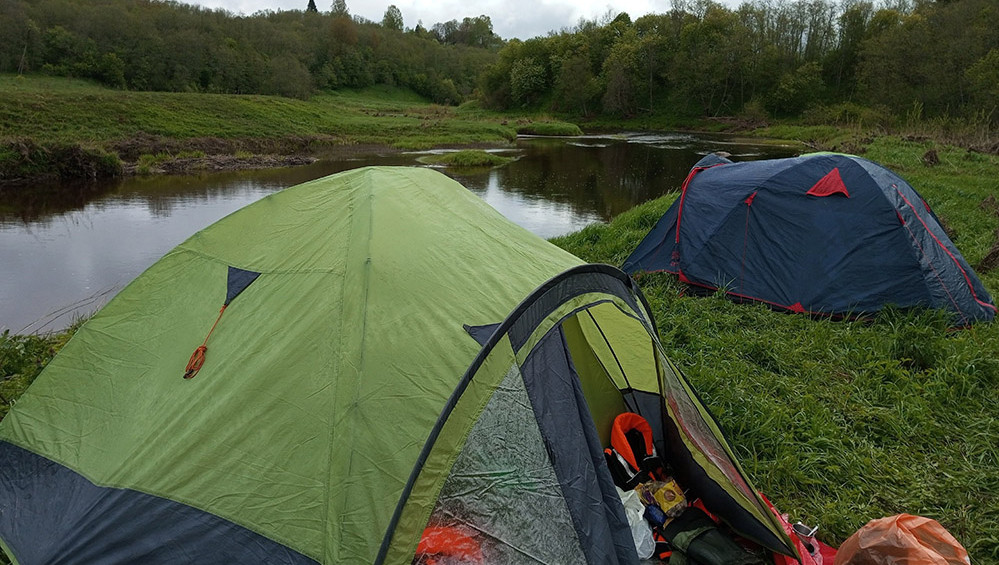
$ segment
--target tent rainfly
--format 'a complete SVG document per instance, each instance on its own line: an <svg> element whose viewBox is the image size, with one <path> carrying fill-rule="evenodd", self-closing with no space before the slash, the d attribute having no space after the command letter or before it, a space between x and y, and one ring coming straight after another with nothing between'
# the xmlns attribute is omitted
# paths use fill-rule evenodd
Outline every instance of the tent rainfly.
<svg viewBox="0 0 999 565"><path fill-rule="evenodd" d="M903 308L928 307L950 310L958 326L994 319L997 310L985 288L951 241L928 205L907 182L882 166L854 155L818 153L793 158L735 163L711 154L693 166L679 197L621 267L627 272L664 271L677 274L682 282L713 290L721 289L733 298L766 303L778 309L847 318L875 312L890 304Z"/></svg>
<svg viewBox="0 0 999 565"><path fill-rule="evenodd" d="M650 421L660 453L668 454L680 481L737 531L771 551L794 554L790 541L741 470L723 436L679 370L664 355L643 297L631 279L614 267L588 264L511 223L462 186L433 170L414 168L364 168L327 177L274 193L197 233L150 267L81 328L0 423L0 545L19 565L121 563L412 563L425 532L462 527L486 563L636 563L632 537L602 452L614 416L630 409Z"/></svg>

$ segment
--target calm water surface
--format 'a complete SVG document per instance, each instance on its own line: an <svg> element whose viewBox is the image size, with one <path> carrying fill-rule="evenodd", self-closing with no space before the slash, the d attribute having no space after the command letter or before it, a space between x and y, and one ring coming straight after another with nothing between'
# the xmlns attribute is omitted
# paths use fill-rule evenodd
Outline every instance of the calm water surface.
<svg viewBox="0 0 999 565"><path fill-rule="evenodd" d="M325 160L303 167L184 176L136 177L105 185L61 185L0 192L0 329L20 333L60 329L77 316L90 314L165 253L197 231L228 214L277 190L348 169L371 165L420 165L418 159L427 153L397 153L342 160ZM521 138L514 148L496 151L518 159L502 168L447 173L517 224L545 238L575 231L592 222L606 221L640 203L678 189L691 166L703 155L713 151L729 151L735 160L784 157L796 154L795 148L746 144L720 137L652 134L624 134L573 138Z"/></svg>

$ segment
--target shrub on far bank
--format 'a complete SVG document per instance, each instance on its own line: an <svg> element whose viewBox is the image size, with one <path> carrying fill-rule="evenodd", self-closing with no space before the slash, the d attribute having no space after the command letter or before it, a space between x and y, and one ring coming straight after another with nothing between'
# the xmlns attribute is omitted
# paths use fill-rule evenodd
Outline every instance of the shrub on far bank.
<svg viewBox="0 0 999 565"><path fill-rule="evenodd" d="M515 160L510 157L505 157L484 151L480 150L465 150L457 152L449 153L427 157L421 160L430 163L444 165L455 167L490 167L503 165Z"/></svg>
<svg viewBox="0 0 999 565"><path fill-rule="evenodd" d="M15 181L22 178L55 177L62 179L93 179L118 177L122 174L122 164L118 156L99 148L70 143L58 143L43 145L29 139L9 141L0 145L0 181Z"/></svg>
<svg viewBox="0 0 999 565"><path fill-rule="evenodd" d="M525 124L519 124L516 129L518 134L529 135L556 136L576 136L583 135L582 130L576 125L568 122L552 121L550 122L533 122Z"/></svg>

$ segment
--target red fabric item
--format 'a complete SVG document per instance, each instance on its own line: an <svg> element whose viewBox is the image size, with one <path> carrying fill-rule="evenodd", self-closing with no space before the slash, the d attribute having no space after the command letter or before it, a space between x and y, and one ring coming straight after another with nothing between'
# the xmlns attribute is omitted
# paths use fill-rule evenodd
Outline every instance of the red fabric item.
<svg viewBox="0 0 999 565"><path fill-rule="evenodd" d="M970 558L964 547L941 525L933 519L905 514L871 520L843 543L834 565L970 565Z"/></svg>
<svg viewBox="0 0 999 565"><path fill-rule="evenodd" d="M788 515L780 513L762 492L760 496L777 519L783 529L791 539L801 558L800 565L834 565L837 553L837 549L830 546L813 537L805 539L795 533L793 528L789 521ZM795 558L774 553L774 565L799 565L799 561Z"/></svg>
<svg viewBox="0 0 999 565"><path fill-rule="evenodd" d="M827 174L808 190L806 194L819 197L826 197L835 194L842 194L849 198L849 193L842 180L838 168L835 168Z"/></svg>
<svg viewBox="0 0 999 565"><path fill-rule="evenodd" d="M797 313L802 313L806 312L806 310L799 301L793 305L790 306L789 309L790 310Z"/></svg>
<svg viewBox="0 0 999 565"><path fill-rule="evenodd" d="M754 191L751 195L744 200L744 202L748 205L746 206L751 206L753 202L753 201L758 193L758 191Z"/></svg>
<svg viewBox="0 0 999 565"><path fill-rule="evenodd" d="M652 439L652 431L650 426L644 418L637 414L626 412L617 416L614 421L611 432L611 445L632 467L637 472L640 468L640 463L637 459L624 433L634 429L640 431L645 441L646 455L654 454L654 447Z"/></svg>
<svg viewBox="0 0 999 565"><path fill-rule="evenodd" d="M425 529L417 548L416 555L418 561L422 563L436 563L432 556L441 556L460 559L470 564L482 565L483 557L480 546L474 539L456 527L438 527L430 526Z"/></svg>

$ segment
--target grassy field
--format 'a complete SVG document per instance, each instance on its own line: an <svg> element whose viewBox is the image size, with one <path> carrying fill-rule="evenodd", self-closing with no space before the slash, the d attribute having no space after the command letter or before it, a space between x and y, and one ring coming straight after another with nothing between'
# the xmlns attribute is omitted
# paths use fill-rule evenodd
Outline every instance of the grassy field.
<svg viewBox="0 0 999 565"><path fill-rule="evenodd" d="M511 142L519 131L563 135L580 133L576 126L547 118L516 117L490 114L472 106L466 109L431 104L410 91L376 86L362 91L322 93L307 101L271 96L117 91L76 79L0 75L0 180L21 178L55 170L62 177L116 175L115 164L118 159L134 163L143 157L197 151L208 154L322 152L357 145L379 145L408 149L469 145L503 145ZM81 161L88 163L77 171L70 164Z"/></svg>
<svg viewBox="0 0 999 565"><path fill-rule="evenodd" d="M885 311L871 322L836 322L774 312L760 305L737 305L720 296L701 298L684 296L680 285L668 274L647 274L638 279L648 298L669 355L685 372L722 425L748 473L778 507L806 523L820 525L819 538L837 544L869 520L902 512L937 518L969 550L973 563L999 563L999 324L980 324L964 331L949 331L949 320L936 312ZM999 194L999 157L885 138L866 145L865 157L886 164L910 181L946 222L965 258L974 266L990 251L999 229L999 213L988 199ZM620 265L676 196L668 196L630 210L609 224L591 226L554 242L586 260ZM979 274L992 296L999 296L999 269ZM936 148L941 162L931 168L920 159L930 148Z"/></svg>
<svg viewBox="0 0 999 565"><path fill-rule="evenodd" d="M112 90L84 81L47 77L21 77L0 75L0 139L30 138L40 142L89 142L103 145L144 135L172 138L271 139L302 137L327 137L332 144L374 143L404 147L429 146L442 143L503 142L513 138L516 130L494 122L461 119L452 108L432 105L408 91L376 87L362 92L320 94L308 101L270 96L246 96L191 93L135 92Z"/></svg>

